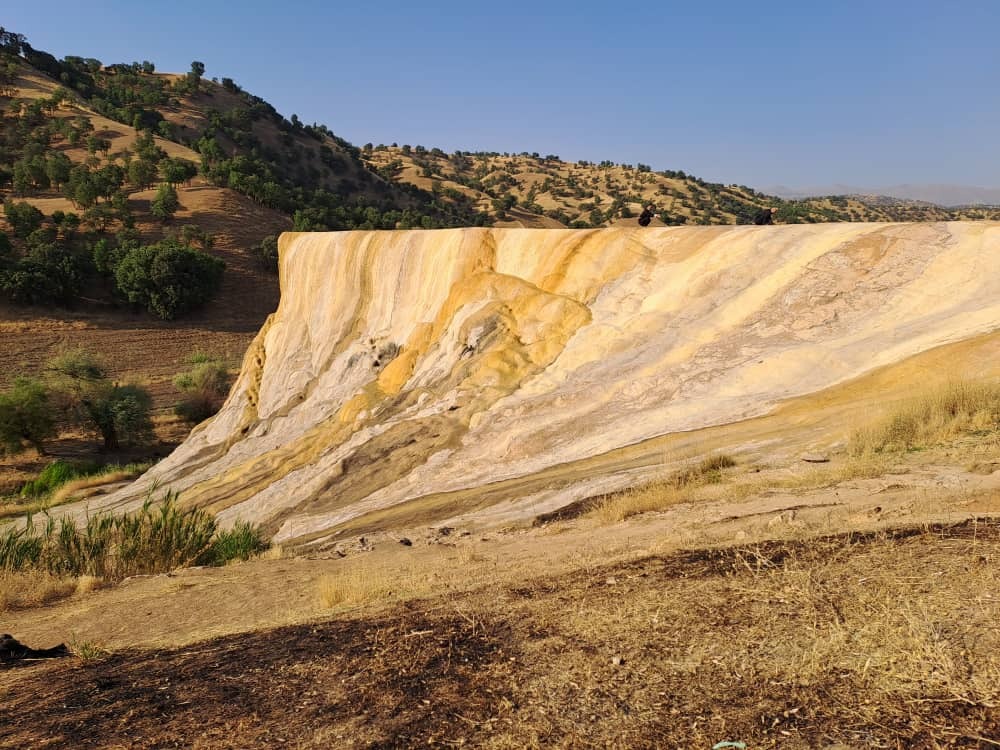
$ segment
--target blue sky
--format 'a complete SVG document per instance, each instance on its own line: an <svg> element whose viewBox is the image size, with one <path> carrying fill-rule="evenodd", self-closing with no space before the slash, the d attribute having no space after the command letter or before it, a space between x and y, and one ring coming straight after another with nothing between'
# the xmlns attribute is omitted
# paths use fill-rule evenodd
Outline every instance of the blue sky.
<svg viewBox="0 0 1000 750"><path fill-rule="evenodd" d="M286 114L323 124L355 144L399 142L451 150L534 151L575 159L648 163L655 169L681 169L708 179L766 187L777 185L948 183L1000 187L1000 4L996 0L787 2L662 2L658 3L524 2L281 2L67 2L11 2L0 16L1 25L26 35L30 43L59 57L74 53L108 63L150 59L163 71L186 71L193 59L205 62L207 77L230 77Z"/></svg>

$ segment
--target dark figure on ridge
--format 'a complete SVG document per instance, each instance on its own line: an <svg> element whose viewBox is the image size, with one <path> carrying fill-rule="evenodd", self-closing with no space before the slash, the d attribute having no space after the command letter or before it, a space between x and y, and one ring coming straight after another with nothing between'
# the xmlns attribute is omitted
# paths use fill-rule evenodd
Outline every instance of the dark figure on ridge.
<svg viewBox="0 0 1000 750"><path fill-rule="evenodd" d="M753 219L753 223L756 225L769 225L773 224L773 217L777 209L771 207L767 208L764 208L756 213Z"/></svg>
<svg viewBox="0 0 1000 750"><path fill-rule="evenodd" d="M638 221L638 225L645 227L649 225L654 215L655 207L653 204L648 204L644 209L640 215Z"/></svg>

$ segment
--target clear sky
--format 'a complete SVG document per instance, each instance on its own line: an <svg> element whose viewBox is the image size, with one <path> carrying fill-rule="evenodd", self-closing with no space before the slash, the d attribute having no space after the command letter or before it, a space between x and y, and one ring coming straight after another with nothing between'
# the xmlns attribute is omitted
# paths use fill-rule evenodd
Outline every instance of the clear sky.
<svg viewBox="0 0 1000 750"><path fill-rule="evenodd" d="M149 59L162 71L187 71L193 59L206 63L206 77L228 77L275 105L282 114L325 125L354 144L403 142L445 149L554 153L566 158L650 164L655 169L681 169L708 179L759 187L846 184L876 186L907 182L1000 186L1000 3L996 0L871 0L736 2L721 0L637 3L506 0L502 2L321 2L245 0L155 3L118 0L87 2L10 0L0 13L0 25L26 35L30 44L60 57L74 54L110 63Z"/></svg>

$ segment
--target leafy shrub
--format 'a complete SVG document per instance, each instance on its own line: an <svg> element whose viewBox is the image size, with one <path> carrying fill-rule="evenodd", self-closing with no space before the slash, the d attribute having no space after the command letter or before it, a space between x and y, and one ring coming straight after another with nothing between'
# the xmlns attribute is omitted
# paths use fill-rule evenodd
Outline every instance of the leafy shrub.
<svg viewBox="0 0 1000 750"><path fill-rule="evenodd" d="M213 297L220 287L225 264L220 260L170 239L129 250L114 269L117 288L131 303L142 305L150 312L168 321L199 307Z"/></svg>
<svg viewBox="0 0 1000 750"><path fill-rule="evenodd" d="M200 555L197 562L204 565L221 565L234 560L247 560L269 548L269 544L263 537L259 528L247 522L237 520L232 529L218 531L212 542L202 555Z"/></svg>
<svg viewBox="0 0 1000 750"><path fill-rule="evenodd" d="M278 259L279 261L277 236L271 235L263 239L259 244L252 247L251 252L258 264L264 269L272 273L278 273L279 268Z"/></svg>
<svg viewBox="0 0 1000 750"><path fill-rule="evenodd" d="M0 395L0 445L6 452L15 453L20 452L27 444L33 447L40 453L44 453L42 442L55 434L55 418L54 409L50 402L48 390L40 381L23 377L15 379L13 386L9 391Z"/></svg>
<svg viewBox="0 0 1000 750"><path fill-rule="evenodd" d="M174 377L174 385L185 394L185 398L175 406L175 413L188 421L196 423L208 418L217 412L229 391L230 381L230 372L222 360L203 353L196 353L189 360L192 365L190 370Z"/></svg>

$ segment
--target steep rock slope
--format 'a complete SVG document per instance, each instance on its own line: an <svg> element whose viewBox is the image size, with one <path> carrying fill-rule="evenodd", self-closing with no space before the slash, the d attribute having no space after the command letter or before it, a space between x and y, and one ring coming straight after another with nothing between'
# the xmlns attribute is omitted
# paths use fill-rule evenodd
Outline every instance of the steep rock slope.
<svg viewBox="0 0 1000 750"><path fill-rule="evenodd" d="M340 525L408 503L433 502L464 491L466 512L504 501L531 513L527 497L548 487L528 481L556 467L589 459L591 470L544 495L547 508L627 484L635 476L600 471L600 456L659 436L724 424L766 413L785 399L818 391L938 346L1000 329L1000 224L936 223L583 230L475 229L282 235L280 304L248 350L240 377L222 411L136 484L104 499L102 506L134 506L152 486L180 489L183 500L216 510L224 520L243 518L265 523L279 541L322 541Z"/></svg>

